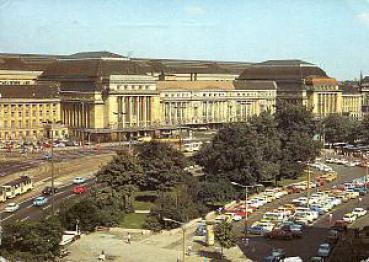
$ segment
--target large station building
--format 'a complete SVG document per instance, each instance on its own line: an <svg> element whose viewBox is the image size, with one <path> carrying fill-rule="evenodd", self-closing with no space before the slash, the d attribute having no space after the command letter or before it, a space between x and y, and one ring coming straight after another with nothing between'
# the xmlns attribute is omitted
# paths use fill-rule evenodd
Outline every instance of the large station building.
<svg viewBox="0 0 369 262"><path fill-rule="evenodd" d="M361 92L353 92L340 88L337 81L317 66L300 60L272 60L255 64L240 62L163 59L131 59L120 55L107 52L88 52L65 56L19 55L0 54L0 126L0 140L38 138L42 135L45 122L58 123L57 134L69 135L81 140L110 141L123 140L143 135L165 136L179 130L202 127L216 128L232 122L247 122L252 116L257 115L266 110L273 112L280 101L302 104L310 108L317 117L323 117L333 113L349 115L356 118L361 118L363 96Z"/></svg>

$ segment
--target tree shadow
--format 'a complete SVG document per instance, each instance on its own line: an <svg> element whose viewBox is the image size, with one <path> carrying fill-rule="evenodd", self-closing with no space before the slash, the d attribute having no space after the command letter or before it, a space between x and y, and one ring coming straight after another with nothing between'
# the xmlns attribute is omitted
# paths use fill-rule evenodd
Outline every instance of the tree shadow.
<svg viewBox="0 0 369 262"><path fill-rule="evenodd" d="M199 254L201 257L205 257L209 259L208 261L215 262L230 262L232 261L222 256L219 252L213 251L200 251Z"/></svg>

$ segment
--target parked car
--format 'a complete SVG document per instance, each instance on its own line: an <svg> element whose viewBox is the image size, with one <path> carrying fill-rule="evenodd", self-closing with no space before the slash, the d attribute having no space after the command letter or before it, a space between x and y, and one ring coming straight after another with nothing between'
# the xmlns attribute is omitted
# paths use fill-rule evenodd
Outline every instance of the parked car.
<svg viewBox="0 0 369 262"><path fill-rule="evenodd" d="M58 192L58 188L56 187L52 188L51 186L49 186L45 187L42 191L42 193L45 195L51 195L54 190L54 194Z"/></svg>
<svg viewBox="0 0 369 262"><path fill-rule="evenodd" d="M337 243L338 240L340 235L340 232L336 230L329 230L328 233L327 237L327 241L331 244L333 244Z"/></svg>
<svg viewBox="0 0 369 262"><path fill-rule="evenodd" d="M327 257L329 256L331 251L331 247L329 243L324 243L320 245L318 249L318 256L323 257Z"/></svg>
<svg viewBox="0 0 369 262"><path fill-rule="evenodd" d="M86 182L86 179L83 177L76 177L73 179L73 183L76 184L81 184Z"/></svg>
<svg viewBox="0 0 369 262"><path fill-rule="evenodd" d="M15 203L8 203L5 208L4 211L10 213L16 212L20 207L19 204Z"/></svg>
<svg viewBox="0 0 369 262"><path fill-rule="evenodd" d="M343 220L349 223L353 223L357 218L357 215L356 215L352 213L348 213L343 216Z"/></svg>
<svg viewBox="0 0 369 262"><path fill-rule="evenodd" d="M251 227L247 229L248 234L255 235L264 235L266 233L270 232L267 228L262 226L263 225L257 225L252 227Z"/></svg>
<svg viewBox="0 0 369 262"><path fill-rule="evenodd" d="M43 155L42 158L44 160L51 160L52 157L50 153L47 153Z"/></svg>
<svg viewBox="0 0 369 262"><path fill-rule="evenodd" d="M274 239L291 240L294 238L293 233L290 231L288 231L280 229L276 228L278 229L274 229L270 232L264 234L265 237L267 238Z"/></svg>
<svg viewBox="0 0 369 262"><path fill-rule="evenodd" d="M336 220L334 223L334 224L330 229L339 231L340 232L346 231L348 226L348 223L346 221L342 220Z"/></svg>
<svg viewBox="0 0 369 262"><path fill-rule="evenodd" d="M47 204L48 203L48 199L45 197L41 197L43 196L35 198L33 202L33 206L43 206Z"/></svg>
<svg viewBox="0 0 369 262"><path fill-rule="evenodd" d="M288 225L283 225L279 228L282 230L287 232L291 232L293 237L297 238L301 238L303 236L302 227L301 225L293 224L294 225L290 225L286 224Z"/></svg>
<svg viewBox="0 0 369 262"><path fill-rule="evenodd" d="M80 185L81 186L77 186L73 188L73 193L77 194L81 194L87 192L87 190L86 186Z"/></svg>
<svg viewBox="0 0 369 262"><path fill-rule="evenodd" d="M358 217L359 217L363 216L367 214L367 210L366 210L362 208L355 208L352 213L353 214L357 216Z"/></svg>

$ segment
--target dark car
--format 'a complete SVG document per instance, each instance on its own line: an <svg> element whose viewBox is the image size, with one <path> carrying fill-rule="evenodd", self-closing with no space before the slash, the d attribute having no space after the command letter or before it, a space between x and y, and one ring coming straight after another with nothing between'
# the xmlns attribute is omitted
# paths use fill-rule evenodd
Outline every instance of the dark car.
<svg viewBox="0 0 369 262"><path fill-rule="evenodd" d="M286 231L281 229L274 229L270 232L268 232L263 235L267 238L274 239L288 240L292 240L294 238L294 234L290 231Z"/></svg>
<svg viewBox="0 0 369 262"><path fill-rule="evenodd" d="M347 231L348 225L348 223L346 221L342 220L336 220L334 224L330 229L333 230L335 230L339 232Z"/></svg>
<svg viewBox="0 0 369 262"><path fill-rule="evenodd" d="M279 228L282 230L288 233L291 233L293 237L297 238L301 238L303 236L302 227L301 225L283 225Z"/></svg>
<svg viewBox="0 0 369 262"><path fill-rule="evenodd" d="M52 188L53 187L48 186L46 187L42 190L42 193L45 195L51 195L53 191ZM58 188L56 187L54 187L54 194L58 192Z"/></svg>
<svg viewBox="0 0 369 262"><path fill-rule="evenodd" d="M340 232L336 230L332 230L334 229L330 230L329 231L327 236L327 240L330 244L334 244L337 243L338 240L340 236Z"/></svg>

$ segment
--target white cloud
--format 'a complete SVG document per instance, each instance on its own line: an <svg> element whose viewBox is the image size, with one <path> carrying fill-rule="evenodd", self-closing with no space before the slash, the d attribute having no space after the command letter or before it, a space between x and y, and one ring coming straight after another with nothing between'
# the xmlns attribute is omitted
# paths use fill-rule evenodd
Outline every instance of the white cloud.
<svg viewBox="0 0 369 262"><path fill-rule="evenodd" d="M356 17L359 21L361 23L367 26L369 26L369 12L365 12L367 13L361 13L356 16Z"/></svg>
<svg viewBox="0 0 369 262"><path fill-rule="evenodd" d="M191 6L186 6L185 8L185 12L186 12L191 15L201 15L205 14L205 9L203 7L196 5L189 5Z"/></svg>

